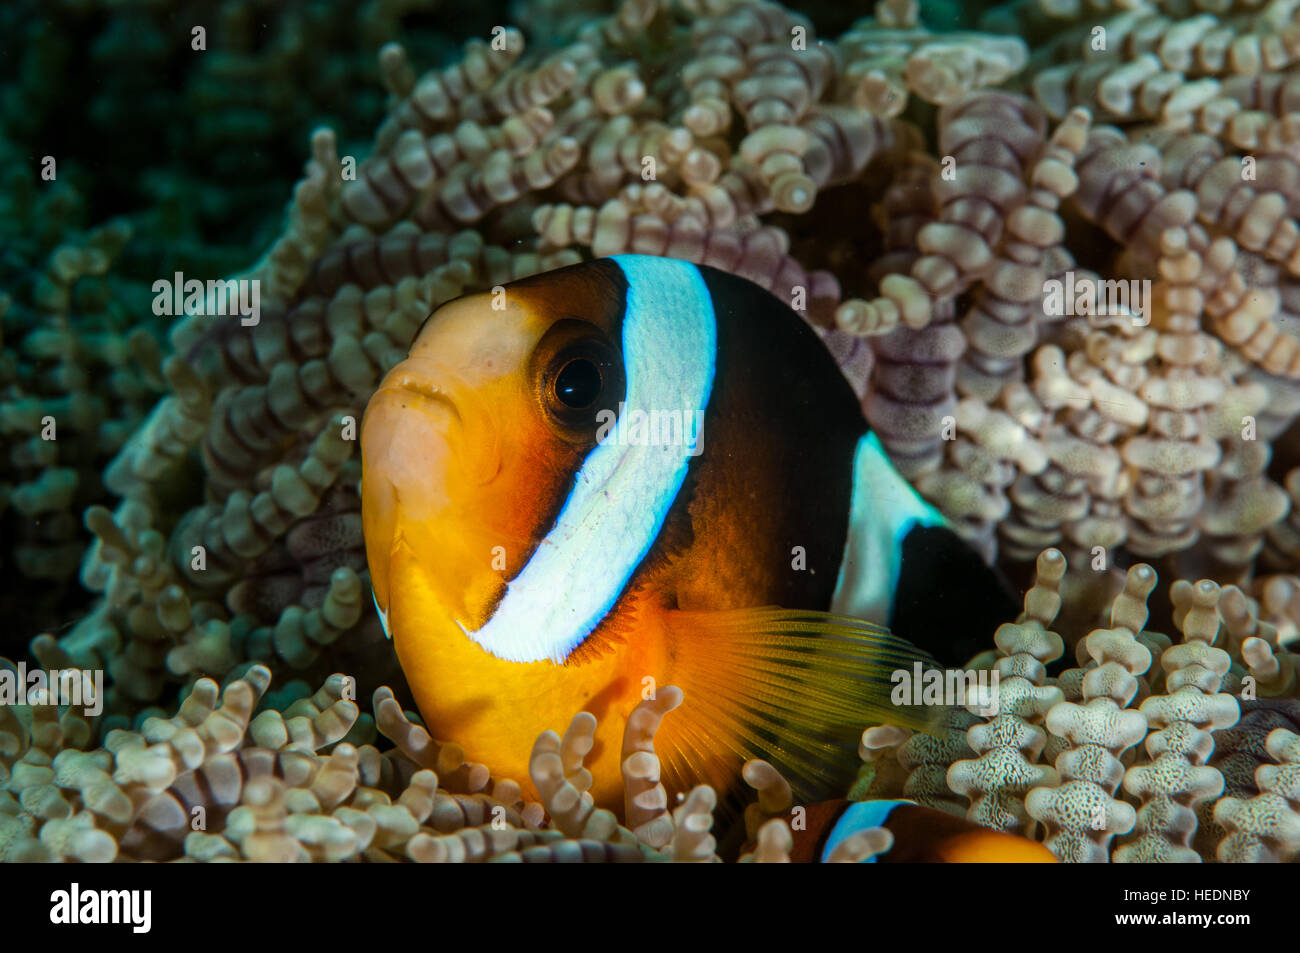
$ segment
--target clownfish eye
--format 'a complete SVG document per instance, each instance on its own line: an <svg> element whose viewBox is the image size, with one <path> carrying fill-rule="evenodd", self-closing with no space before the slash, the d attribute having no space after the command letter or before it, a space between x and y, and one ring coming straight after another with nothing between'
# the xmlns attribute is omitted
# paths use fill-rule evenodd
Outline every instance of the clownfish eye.
<svg viewBox="0 0 1300 953"><path fill-rule="evenodd" d="M529 376L539 411L556 436L568 443L587 446L598 437L599 428L611 412L615 413L626 393L625 374L619 350L603 331L588 322L566 318L557 320L537 344L529 361Z"/></svg>
<svg viewBox="0 0 1300 953"><path fill-rule="evenodd" d="M561 369L555 379L554 389L557 399L569 408L580 409L588 407L596 401L600 394L602 386L602 379L600 370L594 362L585 358L577 358L567 362Z"/></svg>

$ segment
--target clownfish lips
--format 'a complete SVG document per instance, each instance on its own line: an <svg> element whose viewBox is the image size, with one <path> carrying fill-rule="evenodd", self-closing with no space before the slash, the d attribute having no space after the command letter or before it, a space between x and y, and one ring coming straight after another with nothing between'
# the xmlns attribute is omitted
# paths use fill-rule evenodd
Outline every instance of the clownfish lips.
<svg viewBox="0 0 1300 953"><path fill-rule="evenodd" d="M397 368L373 395L366 408L361 431L362 469L361 491L363 528L375 599L382 612L389 605L389 557L399 540L422 541L436 531L449 507L448 491L455 455L454 447L463 432L462 417L454 399L440 387Z"/></svg>
<svg viewBox="0 0 1300 953"><path fill-rule="evenodd" d="M426 607L430 613L466 624L480 624L484 607L492 602L501 584L499 574L485 571L481 557L500 541L475 519L477 493L498 474L501 464L496 425L481 398L455 372L427 358L409 358L391 370L367 405L361 431L362 469L361 489L363 532L376 605L383 615L393 603L391 587L406 585L406 580L392 577L392 568L399 552L411 555L406 564L417 569L439 605Z"/></svg>
<svg viewBox="0 0 1300 953"><path fill-rule="evenodd" d="M437 386L412 374L404 374L391 382L385 381L375 395L388 394L401 401L403 408L409 407L419 412L436 413L440 410L450 412L457 425L464 425L457 406L448 393Z"/></svg>

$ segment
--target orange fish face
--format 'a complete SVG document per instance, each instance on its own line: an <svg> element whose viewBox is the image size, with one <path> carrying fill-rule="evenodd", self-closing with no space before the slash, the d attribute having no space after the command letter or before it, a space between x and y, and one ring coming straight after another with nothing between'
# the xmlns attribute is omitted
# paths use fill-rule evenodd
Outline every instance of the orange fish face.
<svg viewBox="0 0 1300 953"><path fill-rule="evenodd" d="M470 755L499 773L527 783L527 757L537 733L562 726L584 706L600 717L603 705L632 692L619 674L618 658L606 657L571 675L562 654L533 646L526 631L499 633L494 642L481 635L512 581L544 541L586 455L596 443L597 414L617 405L623 394L622 367L610 319L601 307L600 288L569 288L558 303L552 287L535 294L524 282L512 285L504 302L488 293L462 298L441 308L425 324L406 359L389 372L367 406L362 428L362 509L365 540L375 599L422 713L434 737L467 739ZM555 600L559 612L565 600L561 592Z"/></svg>

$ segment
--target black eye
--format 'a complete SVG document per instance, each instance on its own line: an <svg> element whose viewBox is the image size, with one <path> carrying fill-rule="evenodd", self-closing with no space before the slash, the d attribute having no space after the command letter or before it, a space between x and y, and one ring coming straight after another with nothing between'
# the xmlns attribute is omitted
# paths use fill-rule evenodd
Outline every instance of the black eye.
<svg viewBox="0 0 1300 953"><path fill-rule="evenodd" d="M593 361L583 358L579 358L570 361L562 367L556 378L554 386L556 397L569 408L579 409L587 407L594 403L601 393L602 381L600 370Z"/></svg>
<svg viewBox="0 0 1300 953"><path fill-rule="evenodd" d="M589 448L599 435L598 431L608 416L616 416L626 393L625 376L620 353L604 331L588 322L570 318L560 318L550 327L535 347L529 361L529 380L542 418L559 440Z"/></svg>

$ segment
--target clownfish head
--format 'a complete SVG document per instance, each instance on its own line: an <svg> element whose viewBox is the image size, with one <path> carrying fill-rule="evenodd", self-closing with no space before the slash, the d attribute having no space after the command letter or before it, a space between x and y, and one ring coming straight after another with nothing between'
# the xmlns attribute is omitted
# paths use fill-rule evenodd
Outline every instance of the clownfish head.
<svg viewBox="0 0 1300 953"><path fill-rule="evenodd" d="M706 406L712 382L715 326L708 290L694 265L626 255L572 266L448 303L429 317L404 360L389 372L367 406L362 428L362 517L375 603L427 725L436 737L467 739L471 754L510 777L526 779L528 751L537 736L584 709L614 726L639 699L639 677L662 670L666 648L654 637L604 639L593 634L624 596L627 583L650 549L686 475L693 451L685 446L645 447L622 440L624 406ZM589 761L599 765L596 793L613 800L619 782L616 740L598 737Z"/></svg>
<svg viewBox="0 0 1300 953"><path fill-rule="evenodd" d="M525 279L497 292L471 295L442 306L425 322L405 359L388 373L367 406L362 429L363 523L375 602L391 635L400 630L389 617L394 587L416 582L393 567L419 568L423 625L451 625L471 641L494 615L518 569L530 560L556 519L580 466L625 395L626 382L617 324L623 292L613 268L531 283ZM531 640L482 640L487 651L509 661L561 660L572 646L545 644L544 633Z"/></svg>

